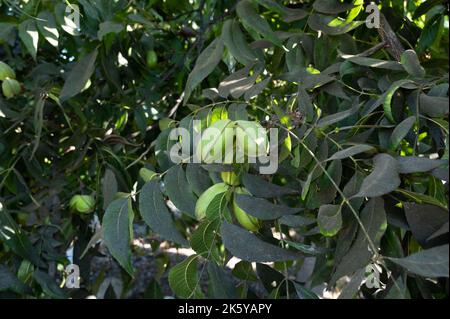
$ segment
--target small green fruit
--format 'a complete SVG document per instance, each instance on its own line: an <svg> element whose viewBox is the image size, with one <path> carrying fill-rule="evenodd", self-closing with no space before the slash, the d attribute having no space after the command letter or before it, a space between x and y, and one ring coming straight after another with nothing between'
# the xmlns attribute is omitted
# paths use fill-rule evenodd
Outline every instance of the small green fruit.
<svg viewBox="0 0 450 319"><path fill-rule="evenodd" d="M233 208L235 216L238 222L246 229L250 231L257 231L260 229L261 225L260 221L256 218L248 214L238 206L234 198L233 201ZM241 187L236 189L235 193L240 194L250 194L245 188Z"/></svg>
<svg viewBox="0 0 450 319"><path fill-rule="evenodd" d="M70 201L69 205L71 209L80 213L85 214L91 213L94 209L95 205L95 200L93 196L87 195L74 195Z"/></svg>
<svg viewBox="0 0 450 319"><path fill-rule="evenodd" d="M217 163L229 164L233 163L234 145L233 146L234 134L234 122L227 119L223 119L216 122L207 129L203 131L200 143L201 147L197 147L197 156L203 162L208 164Z"/></svg>
<svg viewBox="0 0 450 319"><path fill-rule="evenodd" d="M7 64L1 61L0 62L0 81L2 81L6 79L6 78L15 79L16 77L14 70Z"/></svg>
<svg viewBox="0 0 450 319"><path fill-rule="evenodd" d="M221 177L223 181L227 184L232 186L236 186L240 184L240 182L239 178L236 173L232 172L221 172Z"/></svg>
<svg viewBox="0 0 450 319"><path fill-rule="evenodd" d="M28 213L19 212L17 215L18 222L22 225L25 226L27 225L27 222L29 215Z"/></svg>
<svg viewBox="0 0 450 319"><path fill-rule="evenodd" d="M153 50L151 50L147 52L146 57L146 62L148 67L152 69L156 67L158 63L158 58L156 52Z"/></svg>
<svg viewBox="0 0 450 319"><path fill-rule="evenodd" d="M214 185L209 188L203 193L201 195L196 202L195 213L198 220L204 219L206 215L206 211L212 200L219 194L221 194L229 190L229 185L228 185L224 183L219 183Z"/></svg>
<svg viewBox="0 0 450 319"><path fill-rule="evenodd" d="M161 118L158 123L158 125L161 131L165 130L166 129L175 127L175 121L173 119L167 118Z"/></svg>
<svg viewBox="0 0 450 319"><path fill-rule="evenodd" d="M5 97L9 99L20 93L21 89L21 87L18 81L14 79L10 78L7 78L3 80L2 86L2 90Z"/></svg>
<svg viewBox="0 0 450 319"><path fill-rule="evenodd" d="M207 119L207 123L210 125L214 124L215 123L220 120L227 119L228 119L228 112L226 108L224 107L215 107L208 115Z"/></svg>
<svg viewBox="0 0 450 319"><path fill-rule="evenodd" d="M145 182L151 181L156 175L157 177L157 173L144 167L140 169L139 174L139 175L143 180Z"/></svg>
<svg viewBox="0 0 450 319"><path fill-rule="evenodd" d="M242 121L236 121L236 146L239 152L253 158L262 155L266 155L268 150L268 142L267 133L266 129L257 122L247 121L240 120Z"/></svg>

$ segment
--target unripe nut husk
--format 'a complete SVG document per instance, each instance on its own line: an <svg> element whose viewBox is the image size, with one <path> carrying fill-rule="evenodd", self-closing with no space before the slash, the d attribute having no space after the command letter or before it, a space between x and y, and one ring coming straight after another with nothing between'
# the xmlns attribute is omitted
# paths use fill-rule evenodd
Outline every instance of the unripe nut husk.
<svg viewBox="0 0 450 319"><path fill-rule="evenodd" d="M221 177L223 181L227 184L232 186L236 186L240 185L240 181L238 176L236 173L232 172L221 172Z"/></svg>
<svg viewBox="0 0 450 319"><path fill-rule="evenodd" d="M233 199L233 210L236 218L239 223L246 229L250 231L257 231L259 230L261 226L261 222L255 217L248 214L242 209L238 206L234 198ZM235 193L240 194L250 194L245 188L241 187L236 189Z"/></svg>
<svg viewBox="0 0 450 319"><path fill-rule="evenodd" d="M196 152L198 158L202 160L200 161L208 164L215 163L229 164L233 163L234 147L233 143L234 137L234 122L227 119L223 119L216 122L208 128L203 131L200 143L200 147L197 147Z"/></svg>
<svg viewBox="0 0 450 319"><path fill-rule="evenodd" d="M7 64L1 61L0 62L0 81L2 81L6 79L6 78L15 79L16 77L14 70Z"/></svg>
<svg viewBox="0 0 450 319"><path fill-rule="evenodd" d="M93 196L87 195L74 195L71 199L69 205L71 209L78 212L82 214L86 214L90 213L94 210L95 204L95 200Z"/></svg>
<svg viewBox="0 0 450 319"><path fill-rule="evenodd" d="M20 93L21 89L20 83L16 80L11 78L7 78L3 80L2 87L2 91L5 97L9 99Z"/></svg>
<svg viewBox="0 0 450 319"><path fill-rule="evenodd" d="M228 191L229 187L230 186L225 183L219 183L214 185L209 188L204 192L201 195L198 199L196 203L195 209L195 213L198 220L200 220L206 217L206 211L212 200L218 195L224 193Z"/></svg>

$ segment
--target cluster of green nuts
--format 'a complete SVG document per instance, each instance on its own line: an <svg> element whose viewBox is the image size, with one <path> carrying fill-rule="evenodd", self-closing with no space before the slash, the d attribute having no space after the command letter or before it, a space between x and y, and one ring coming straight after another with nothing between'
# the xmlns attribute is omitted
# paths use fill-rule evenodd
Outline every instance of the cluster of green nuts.
<svg viewBox="0 0 450 319"><path fill-rule="evenodd" d="M224 108L215 108L209 115L202 125L207 123L207 129L214 128L216 132L221 132L217 135L209 134L206 129L202 134L200 143L201 147L197 148L197 157L204 163L216 163L217 159L222 160L222 164L242 163L237 161L239 155L243 155L248 158L258 156L267 153L269 144L266 130L261 126L259 122L244 120L229 120L228 113ZM226 194L231 203L230 207L233 212L236 219L245 229L255 232L259 230L262 224L260 220L244 211L238 204L235 199L235 194L250 194L248 190L241 185L240 174L233 171L221 172L222 183L218 183L212 186L202 193L197 201L195 209L196 216L198 220L204 219L207 215L207 209L216 196ZM230 152L236 153L233 156L229 156Z"/></svg>
<svg viewBox="0 0 450 319"><path fill-rule="evenodd" d="M267 153L269 143L266 130L259 122L243 120L233 121L229 119L219 119L212 124L203 132L199 147L196 150L198 159L207 164L219 161L224 164L231 164L238 161L238 156L253 157L257 157Z"/></svg>
<svg viewBox="0 0 450 319"><path fill-rule="evenodd" d="M236 202L234 194L250 194L247 189L240 185L240 177L234 172L222 172L221 175L223 181L222 183L218 183L210 187L198 198L195 209L196 216L198 220L204 219L206 216L206 212L209 206L215 197L229 192L232 197L232 210L237 221L245 228L250 231L258 231L261 226L261 221L244 211Z"/></svg>
<svg viewBox="0 0 450 319"><path fill-rule="evenodd" d="M9 99L20 93L21 89L20 83L16 80L16 76L14 70L7 64L1 61L0 62L0 80L2 83L2 91L4 96Z"/></svg>

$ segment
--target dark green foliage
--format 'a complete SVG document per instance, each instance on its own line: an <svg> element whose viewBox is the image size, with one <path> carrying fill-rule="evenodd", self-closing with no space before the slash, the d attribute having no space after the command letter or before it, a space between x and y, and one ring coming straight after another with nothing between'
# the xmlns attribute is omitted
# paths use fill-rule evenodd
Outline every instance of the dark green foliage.
<svg viewBox="0 0 450 319"><path fill-rule="evenodd" d="M90 295L119 298L134 296L141 272L134 264L141 254L152 259L151 280L145 283L144 298L160 298L168 294L182 298L318 298L315 288L325 284L342 298L448 298L448 87L448 13L445 1L379 1L382 15L391 25L368 29L364 1L211 0L89 1L0 1L0 60L12 69L0 69L8 84L0 95L0 296L51 298L83 298ZM269 175L259 174L260 163L223 165L175 164L169 159L170 148L178 142L170 139L171 127L194 128L197 119L207 126L225 117L233 121L247 121L278 129L278 171ZM222 172L234 172L239 183L212 199L203 220L195 220L196 200L211 186L222 182ZM81 289L70 289L60 284L68 278L63 269L71 262L68 252L73 251L73 261L80 266ZM94 210L80 215L68 206L73 195L88 195L95 199ZM107 258L121 276L102 265L90 279L96 256ZM247 228L236 217L234 203L248 214ZM75 15L81 13L79 28L65 16L66 8ZM192 249L188 257L172 258L180 247ZM381 272L379 286L370 285L376 272ZM152 173L143 180L142 167ZM11 89L11 79L21 84Z"/></svg>

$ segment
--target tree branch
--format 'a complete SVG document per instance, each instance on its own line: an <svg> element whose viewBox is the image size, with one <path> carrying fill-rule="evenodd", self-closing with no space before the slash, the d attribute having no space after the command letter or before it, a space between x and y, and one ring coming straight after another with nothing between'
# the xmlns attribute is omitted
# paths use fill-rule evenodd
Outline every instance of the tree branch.
<svg viewBox="0 0 450 319"><path fill-rule="evenodd" d="M405 49L396 35L392 29L383 13L380 12L380 26L377 30L389 53L398 61L400 62L401 56Z"/></svg>

